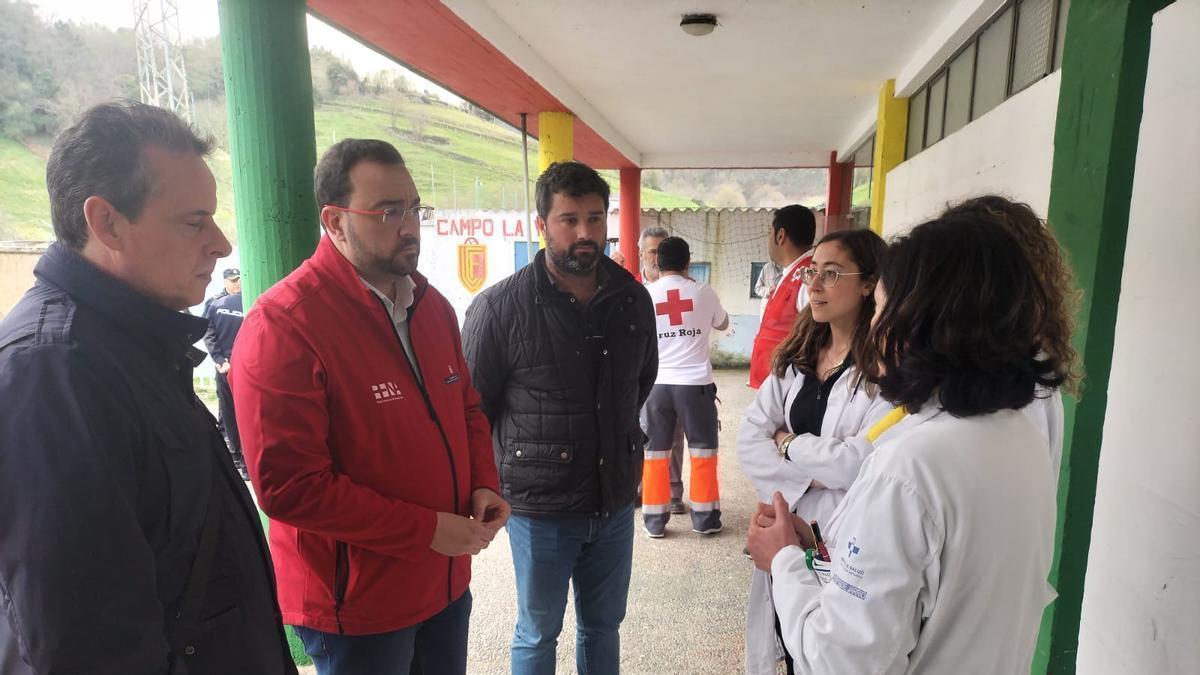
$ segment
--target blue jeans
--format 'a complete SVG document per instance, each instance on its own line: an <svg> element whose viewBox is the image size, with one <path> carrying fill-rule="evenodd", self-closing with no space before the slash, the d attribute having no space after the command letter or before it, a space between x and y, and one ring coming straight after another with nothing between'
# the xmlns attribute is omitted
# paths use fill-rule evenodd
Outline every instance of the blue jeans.
<svg viewBox="0 0 1200 675"><path fill-rule="evenodd" d="M313 660L318 675L423 675L446 674L461 675L466 672L468 624L472 603L471 591L467 590L463 595L438 614L418 624L392 632L372 635L343 635L323 632L299 626L293 627L304 645L305 651Z"/></svg>
<svg viewBox="0 0 1200 675"><path fill-rule="evenodd" d="M511 664L513 675L551 675L555 672L557 640L562 627L567 598L568 582L573 582L577 629L576 666L579 675L603 675L619 673L620 646L619 627L625 616L632 564L634 510L631 505L607 518L580 516L533 518L512 514L507 525L516 575L518 603L518 617L512 644Z"/></svg>

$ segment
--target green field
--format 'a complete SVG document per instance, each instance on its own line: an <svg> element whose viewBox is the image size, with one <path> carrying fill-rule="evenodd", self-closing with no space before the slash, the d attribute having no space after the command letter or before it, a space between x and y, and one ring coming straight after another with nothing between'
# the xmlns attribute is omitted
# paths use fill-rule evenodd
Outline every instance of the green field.
<svg viewBox="0 0 1200 675"><path fill-rule="evenodd" d="M0 138L0 182L4 188L0 190L0 240L45 240L53 237L50 223L48 197L45 187L45 159L16 141Z"/></svg>
<svg viewBox="0 0 1200 675"><path fill-rule="evenodd" d="M317 155L338 140L350 137L380 138L395 144L402 152L425 202L443 208L523 209L522 192L521 139L519 131L481 119L446 104L412 99L402 101L392 113L391 103L382 99L364 98L360 104L320 104L314 109ZM46 240L52 238L44 180L44 157L37 151L10 139L0 139L0 240ZM231 162L228 152L219 148L209 160L218 184L218 222L231 238L236 238ZM646 208L696 207L696 202L684 197L643 187L642 206ZM535 177L537 169L536 141L531 139L530 170ZM618 179L615 170L601 173L615 189ZM49 146L49 141L41 138L37 147Z"/></svg>

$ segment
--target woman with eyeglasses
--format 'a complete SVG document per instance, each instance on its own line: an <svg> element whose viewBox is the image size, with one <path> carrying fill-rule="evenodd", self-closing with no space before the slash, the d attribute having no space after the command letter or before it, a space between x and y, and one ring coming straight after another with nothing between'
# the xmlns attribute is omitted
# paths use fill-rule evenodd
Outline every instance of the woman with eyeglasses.
<svg viewBox="0 0 1200 675"><path fill-rule="evenodd" d="M857 369L869 353L867 338L875 304L873 293L885 243L870 230L845 230L827 234L815 249L811 265L800 270L809 294L809 302L774 355L773 367L746 413L738 434L738 460L763 502L769 502L775 490L782 493L789 509L824 524L853 481L872 447L865 433L893 407L872 392ZM769 575L757 570L753 573L747 611L746 672L773 674L781 657L791 669L791 660L777 638L775 610L771 602Z"/></svg>
<svg viewBox="0 0 1200 675"><path fill-rule="evenodd" d="M870 339L874 354L867 366L883 397L899 408L886 418L887 429L873 431L875 448L824 531L831 560L825 570L807 554L816 544L780 494L773 495L773 513L756 515L747 542L756 566L772 573L772 592L786 645L801 673L927 673L1028 674L1042 614L1053 593L1046 581L1053 551L1055 496L1047 437L1024 412L1040 388L1055 388L1063 382L1070 365L1042 349L1042 320L1028 305L1039 285L1024 249L1010 231L990 219L967 215L945 215L918 227L890 245L876 290L877 308Z"/></svg>

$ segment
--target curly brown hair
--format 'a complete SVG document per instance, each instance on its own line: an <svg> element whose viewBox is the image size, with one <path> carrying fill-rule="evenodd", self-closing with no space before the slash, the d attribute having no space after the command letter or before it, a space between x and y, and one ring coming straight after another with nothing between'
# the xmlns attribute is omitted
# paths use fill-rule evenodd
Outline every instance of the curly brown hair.
<svg viewBox="0 0 1200 675"><path fill-rule="evenodd" d="M773 372L781 379L792 365L807 375L815 376L820 352L831 340L830 324L815 322L810 304L802 309L788 335L780 344L774 353ZM849 254L850 258L857 266L863 281L876 281L886 245L878 235L871 230L857 229L836 231L822 237L818 245L833 242L839 243ZM853 363L860 366L859 373L861 378L861 365L874 358L868 340L871 320L875 311L874 295L868 295L863 300L856 322L850 352Z"/></svg>
<svg viewBox="0 0 1200 675"><path fill-rule="evenodd" d="M1064 380L1061 389L1078 395L1081 378L1076 350L1071 341L1082 293L1075 285L1072 272L1058 243L1047 224L1029 205L997 195L985 195L966 200L949 208L942 214L943 218L962 218L994 222L1012 234L1023 247L1035 279L1034 287L1031 292L1033 310L1037 315L1041 353L1061 365Z"/></svg>
<svg viewBox="0 0 1200 675"><path fill-rule="evenodd" d="M1061 387L1066 370L1054 354L1042 350L1042 316L1029 308L1029 300L1040 291L1023 247L1008 229L991 220L968 216L941 217L920 225L890 244L879 277L886 299L876 318L870 337L879 359L866 365L868 377L877 382L883 398L914 413L936 397L936 404L955 417L969 417L1009 409L1021 409L1034 400L1038 387Z"/></svg>

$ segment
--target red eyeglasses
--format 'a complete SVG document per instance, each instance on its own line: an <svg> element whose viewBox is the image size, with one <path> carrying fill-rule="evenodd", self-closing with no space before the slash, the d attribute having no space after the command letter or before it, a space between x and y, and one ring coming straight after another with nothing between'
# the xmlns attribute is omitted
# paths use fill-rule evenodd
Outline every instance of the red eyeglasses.
<svg viewBox="0 0 1200 675"><path fill-rule="evenodd" d="M382 223L395 222L401 222L406 218L412 217L423 223L431 220L436 208L431 205L419 205L403 209L391 208L380 210L369 210L353 209L332 204L327 204L324 206L340 211L361 215L379 217Z"/></svg>

